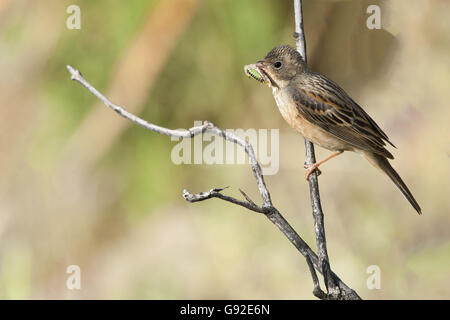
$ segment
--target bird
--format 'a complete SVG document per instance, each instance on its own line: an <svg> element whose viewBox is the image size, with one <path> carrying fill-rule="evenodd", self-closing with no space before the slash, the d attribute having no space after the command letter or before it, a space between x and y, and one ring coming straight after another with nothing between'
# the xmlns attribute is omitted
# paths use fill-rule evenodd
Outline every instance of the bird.
<svg viewBox="0 0 450 320"><path fill-rule="evenodd" d="M395 157L386 149L387 143L395 148L395 146L383 131L361 106L357 103L337 84L321 74L311 71L308 67L300 53L289 45L283 45L274 48L262 59L253 64L245 66L244 70L249 77L267 85L271 89L278 108L285 121L302 136L311 142L334 152L326 158L311 165L305 165L306 172L305 176L307 180L312 172L316 170L320 175L319 166L347 150L361 154L375 167L387 175L403 194L417 212L422 213L421 208L400 176L391 165L389 160Z"/></svg>

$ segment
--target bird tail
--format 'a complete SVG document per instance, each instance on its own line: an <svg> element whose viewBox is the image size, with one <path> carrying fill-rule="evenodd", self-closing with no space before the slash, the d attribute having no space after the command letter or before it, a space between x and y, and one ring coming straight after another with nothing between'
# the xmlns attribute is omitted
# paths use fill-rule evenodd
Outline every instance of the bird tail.
<svg viewBox="0 0 450 320"><path fill-rule="evenodd" d="M390 164L386 157L376 154L367 152L363 154L369 162L377 168L381 170L389 176L389 177L400 190L406 198L418 213L421 214L421 209L419 205L408 188L399 175L393 168Z"/></svg>

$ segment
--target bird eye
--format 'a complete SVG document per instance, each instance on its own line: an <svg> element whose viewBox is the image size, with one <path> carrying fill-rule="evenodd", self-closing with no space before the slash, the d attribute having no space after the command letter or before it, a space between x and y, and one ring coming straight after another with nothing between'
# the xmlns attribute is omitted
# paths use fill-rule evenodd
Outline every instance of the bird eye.
<svg viewBox="0 0 450 320"><path fill-rule="evenodd" d="M282 66L282 62L280 61L278 61L274 63L274 67L277 69L280 69Z"/></svg>

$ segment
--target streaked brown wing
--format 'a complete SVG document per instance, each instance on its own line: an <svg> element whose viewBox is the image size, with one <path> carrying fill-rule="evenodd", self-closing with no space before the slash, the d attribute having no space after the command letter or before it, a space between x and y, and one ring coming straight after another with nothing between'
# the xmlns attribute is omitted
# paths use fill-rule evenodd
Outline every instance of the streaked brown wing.
<svg viewBox="0 0 450 320"><path fill-rule="evenodd" d="M318 74L312 74L312 76L297 86L294 91L294 98L298 110L307 120L355 147L360 149L374 152L393 159L392 154L384 148L386 144L385 141L395 147L389 140L387 136L361 107L348 96L344 90L328 79Z"/></svg>

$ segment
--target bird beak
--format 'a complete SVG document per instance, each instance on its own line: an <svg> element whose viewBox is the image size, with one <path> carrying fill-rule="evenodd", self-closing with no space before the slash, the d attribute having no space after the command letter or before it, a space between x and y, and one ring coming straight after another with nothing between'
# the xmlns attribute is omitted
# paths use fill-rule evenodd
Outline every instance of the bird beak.
<svg viewBox="0 0 450 320"><path fill-rule="evenodd" d="M267 76L266 67L266 62L263 60L258 61L255 65L258 69L258 70L263 72L265 76Z"/></svg>
<svg viewBox="0 0 450 320"><path fill-rule="evenodd" d="M267 70L267 64L269 63L264 60L259 60L255 65L262 76L263 80L264 78L264 83L268 85L270 88L274 87L279 88L279 86L277 84L269 74L266 70Z"/></svg>
<svg viewBox="0 0 450 320"><path fill-rule="evenodd" d="M271 86L273 82L270 78L265 70L266 66L266 65L265 61L261 60L254 64L246 65L244 68L245 73L250 77L262 83L266 83L269 87Z"/></svg>

